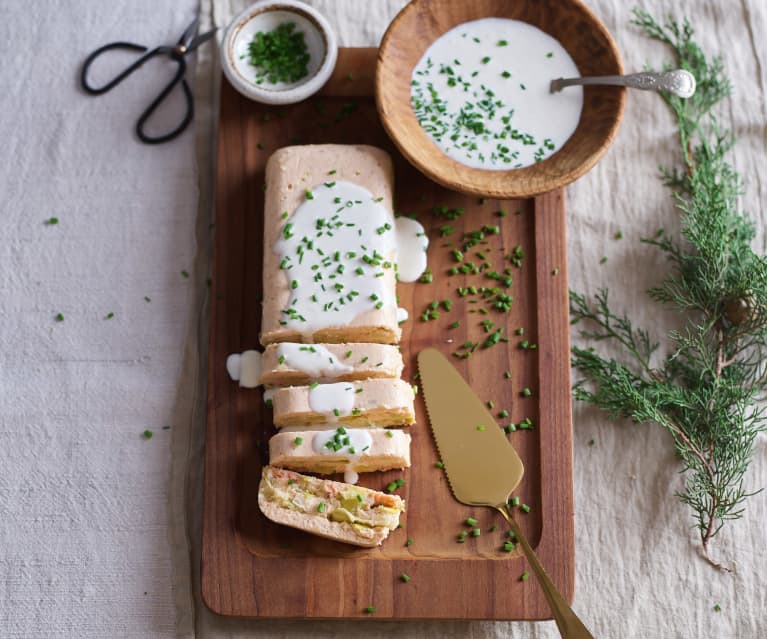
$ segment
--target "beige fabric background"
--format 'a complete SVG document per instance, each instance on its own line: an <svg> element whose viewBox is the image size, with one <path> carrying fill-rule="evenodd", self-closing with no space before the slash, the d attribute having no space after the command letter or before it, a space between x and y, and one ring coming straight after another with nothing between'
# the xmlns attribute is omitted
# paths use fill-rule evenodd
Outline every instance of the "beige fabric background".
<svg viewBox="0 0 767 639"><path fill-rule="evenodd" d="M767 636L767 553L766 549L767 498L763 492L750 500L743 520L726 528L714 545L713 555L736 567L733 574L718 573L699 557L689 514L671 495L681 481L669 439L658 427L611 422L588 406L574 406L576 537L576 593L574 606L596 637L731 637L755 639ZM676 160L673 122L659 96L636 92L630 94L625 119L615 144L595 170L568 189L568 243L570 284L575 290L590 292L608 285L615 308L623 310L661 336L673 319L644 297L644 289L660 280L665 268L655 251L637 240L662 226L676 230L676 216L668 194L657 179L657 165ZM767 4L759 0L689 0L682 2L646 0L640 6L658 15L689 16L698 30L698 37L708 52L720 52L735 86L733 99L724 105L723 122L731 123L740 139L732 161L746 179L747 191L742 203L759 221L758 251L766 250L761 203L767 194L760 175L765 167L765 64L767 60ZM554 623L433 622L401 623L236 621L218 618L197 604L196 626L199 637L357 637L557 637ZM377 43L391 18L404 2L312 1L339 31L341 45L369 45ZM658 66L670 53L629 25L632 3L621 0L592 0L588 3L615 36L628 70L640 70L648 63ZM767 448L762 435L747 482L754 489L767 485ZM211 0L213 22L223 24L246 3L233 0ZM625 233L622 241L612 239L617 229Z"/></svg>

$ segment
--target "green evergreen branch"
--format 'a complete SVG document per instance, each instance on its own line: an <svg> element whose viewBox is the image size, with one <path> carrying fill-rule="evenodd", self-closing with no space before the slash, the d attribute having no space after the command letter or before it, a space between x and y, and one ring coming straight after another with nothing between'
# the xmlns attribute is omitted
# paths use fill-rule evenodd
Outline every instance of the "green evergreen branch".
<svg viewBox="0 0 767 639"><path fill-rule="evenodd" d="M667 334L668 355L660 363L651 361L658 347L646 330L634 327L629 317L615 314L609 307L607 290L598 290L592 302L576 292L569 293L572 324L587 320L594 328L580 332L583 338L615 343L623 359L604 358L593 350L576 346L572 350L572 366L584 376L574 385L574 397L603 409L613 418L628 418L637 423L657 422L671 434L686 482L677 497L691 509L706 560L719 567L709 556L709 543L726 522L741 517L748 494L744 487L744 476L753 455L755 437L765 427L764 411L755 406L767 389L767 259L750 249L756 230L746 215L738 210L737 201L743 190L741 179L726 159L735 141L731 133L721 129L710 111L732 92L720 58L708 59L693 39L694 32L688 20L659 23L648 13L635 9L633 21L649 36L670 46L676 54L675 67L687 68L697 79L697 93L687 101L671 95L663 95L676 118L683 166L660 167L661 180L672 191L681 221L681 240L670 238L663 231L642 241L667 255L672 268L663 282L647 291L651 299L683 314L685 327Z"/></svg>

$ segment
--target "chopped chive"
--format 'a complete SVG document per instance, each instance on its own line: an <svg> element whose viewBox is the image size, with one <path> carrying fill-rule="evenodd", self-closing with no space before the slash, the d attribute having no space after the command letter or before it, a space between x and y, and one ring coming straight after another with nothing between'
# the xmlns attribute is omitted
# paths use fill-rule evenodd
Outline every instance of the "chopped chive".
<svg viewBox="0 0 767 639"><path fill-rule="evenodd" d="M486 430L484 425L477 425L476 428L476 430L481 432Z"/></svg>
<svg viewBox="0 0 767 639"><path fill-rule="evenodd" d="M310 389L313 389L320 385L319 384L319 383L315 381L310 384Z"/></svg>
<svg viewBox="0 0 767 639"><path fill-rule="evenodd" d="M528 580L529 576L529 573L530 572L526 571L521 575L520 580L520 581L524 581Z"/></svg>
<svg viewBox="0 0 767 639"><path fill-rule="evenodd" d="M366 613L371 614L375 612L375 606L369 605L371 606L367 606L364 610Z"/></svg>
<svg viewBox="0 0 767 639"><path fill-rule="evenodd" d="M444 462L443 462L440 460L435 463L435 467L439 469L444 469L445 467Z"/></svg>
<svg viewBox="0 0 767 639"><path fill-rule="evenodd" d="M56 217L50 217L49 219L45 221L45 224L50 226L59 224L59 219Z"/></svg>
<svg viewBox="0 0 767 639"><path fill-rule="evenodd" d="M478 520L472 517L470 517L465 520L466 525L473 527L477 525L478 521Z"/></svg>
<svg viewBox="0 0 767 639"><path fill-rule="evenodd" d="M515 507L520 505L520 498L518 497L513 497L511 501L511 505Z"/></svg>
<svg viewBox="0 0 767 639"><path fill-rule="evenodd" d="M295 445L298 446L302 444L303 442L303 438L299 437L296 437L294 440Z"/></svg>
<svg viewBox="0 0 767 639"><path fill-rule="evenodd" d="M312 191L308 190L305 190L305 196L307 200L313 200L314 198Z"/></svg>
<svg viewBox="0 0 767 639"><path fill-rule="evenodd" d="M147 440L152 438L153 436L153 431L152 431L148 429L144 431L143 430L142 436Z"/></svg>
<svg viewBox="0 0 767 639"><path fill-rule="evenodd" d="M414 541L413 539L407 539L405 543L405 546L408 547L412 545L413 545Z"/></svg>
<svg viewBox="0 0 767 639"><path fill-rule="evenodd" d="M511 371L507 370L504 374L504 378L509 379L510 379L512 375L511 376Z"/></svg>
<svg viewBox="0 0 767 639"><path fill-rule="evenodd" d="M386 430L386 436L389 438L393 438L393 434L391 430Z"/></svg>
<svg viewBox="0 0 767 639"><path fill-rule="evenodd" d="M411 580L410 576L405 573L403 573L400 577L401 581L405 583L409 582Z"/></svg>
<svg viewBox="0 0 767 639"><path fill-rule="evenodd" d="M531 511L531 507L524 503L522 505L521 503L520 509L526 513L528 513Z"/></svg>
<svg viewBox="0 0 767 639"><path fill-rule="evenodd" d="M526 387L522 389L521 394L522 396L526 397L530 397L532 394L531 390L528 388Z"/></svg>
<svg viewBox="0 0 767 639"><path fill-rule="evenodd" d="M61 312L57 313L54 319L58 322L62 322L64 321L64 317L63 313L59 313Z"/></svg>
<svg viewBox="0 0 767 639"><path fill-rule="evenodd" d="M481 536L481 532L480 528L474 528L471 532L472 536L477 537Z"/></svg>
<svg viewBox="0 0 767 639"><path fill-rule="evenodd" d="M322 513L325 511L325 503L321 502L317 507L317 512Z"/></svg>

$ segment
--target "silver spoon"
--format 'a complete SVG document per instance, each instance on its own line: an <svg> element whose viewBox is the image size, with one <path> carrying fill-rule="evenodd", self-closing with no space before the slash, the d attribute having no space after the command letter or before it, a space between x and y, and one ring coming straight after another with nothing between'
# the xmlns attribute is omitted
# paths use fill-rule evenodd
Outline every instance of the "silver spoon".
<svg viewBox="0 0 767 639"><path fill-rule="evenodd" d="M695 77L689 72L681 69L664 72L644 72L626 75L581 77L565 79L561 78L550 81L550 93L558 92L564 87L576 85L605 85L622 86L644 90L666 91L682 98L689 98L695 93L696 85Z"/></svg>

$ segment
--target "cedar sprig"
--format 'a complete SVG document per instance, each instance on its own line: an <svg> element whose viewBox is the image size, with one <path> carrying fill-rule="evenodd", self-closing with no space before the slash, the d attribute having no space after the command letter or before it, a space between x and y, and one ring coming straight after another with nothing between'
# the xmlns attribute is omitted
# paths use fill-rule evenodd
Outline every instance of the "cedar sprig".
<svg viewBox="0 0 767 639"><path fill-rule="evenodd" d="M644 329L635 328L629 318L611 311L606 290L598 291L592 303L579 293L570 292L571 322L587 321L594 327L581 333L582 337L619 344L622 358L605 358L592 349L575 346L572 351L572 364L584 377L574 385L575 398L603 408L612 418L629 418L638 423L656 422L671 434L684 477L684 488L676 495L691 509L705 558L714 566L724 568L709 556L709 543L727 521L741 517L748 494L743 479L753 455L755 438L765 427L765 411L757 405L767 394L767 259L751 250L755 226L737 206L743 188L741 179L726 158L735 141L731 133L720 128L711 111L729 95L732 88L719 58L708 59L694 40L690 22L670 20L662 25L646 12L635 10L633 22L649 36L670 46L677 56L674 66L690 70L697 79L697 93L688 100L663 94L676 118L682 165L661 168L661 180L672 191L681 222L681 238L672 238L662 230L644 242L655 247L668 258L672 269L664 281L647 292L652 299L680 313L684 326L666 335L667 357L652 359L659 346Z"/></svg>

